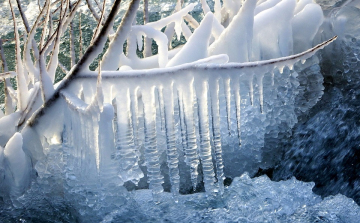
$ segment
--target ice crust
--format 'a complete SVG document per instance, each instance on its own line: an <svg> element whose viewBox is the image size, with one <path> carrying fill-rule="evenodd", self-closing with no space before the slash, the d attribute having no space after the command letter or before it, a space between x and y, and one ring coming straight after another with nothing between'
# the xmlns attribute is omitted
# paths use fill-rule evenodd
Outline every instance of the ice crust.
<svg viewBox="0 0 360 223"><path fill-rule="evenodd" d="M247 173L235 178L230 186L226 187L222 196L208 197L203 193L198 193L179 196L177 204L173 199L171 193L164 192L159 195L159 204L154 205L151 190L140 190L129 192L123 187L116 188L112 187L105 191L91 192L77 188L70 188L65 184L66 191L61 186L62 179L54 175L42 178L35 183L23 196L18 199L20 205L12 209L1 209L0 221L5 222L14 221L20 212L23 220L28 221L48 221L73 222L78 221L83 222L87 221L98 222L228 222L314 222L318 221L357 223L360 216L360 208L354 201L342 195L330 196L324 199L312 192L313 183L304 183L293 178L287 181L273 182L267 176L263 176L251 179ZM48 169L54 173L61 167L49 166ZM61 153L53 153L54 159L61 158ZM24 207L32 211L22 212ZM52 206L47 202L51 199Z"/></svg>

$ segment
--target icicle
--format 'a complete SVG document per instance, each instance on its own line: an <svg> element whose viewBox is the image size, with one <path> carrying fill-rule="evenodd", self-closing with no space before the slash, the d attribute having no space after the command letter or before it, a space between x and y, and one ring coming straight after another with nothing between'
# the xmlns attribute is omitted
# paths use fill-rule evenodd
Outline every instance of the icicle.
<svg viewBox="0 0 360 223"><path fill-rule="evenodd" d="M166 129L167 145L167 160L169 169L169 173L171 185L171 191L176 202L177 202L178 198L177 197L179 193L179 186L180 180L178 162L179 164L177 149L176 145L175 128L174 105L174 98L173 85L171 82L167 87L163 89L162 93L165 97L164 96L165 114Z"/></svg>
<svg viewBox="0 0 360 223"><path fill-rule="evenodd" d="M130 93L131 108L131 112L133 131L134 143L137 148L138 148L142 145L142 141L139 136L139 113L138 96L139 92L138 94L139 89L137 88L136 88L131 92ZM139 149L136 149L137 155L139 158L140 154Z"/></svg>
<svg viewBox="0 0 360 223"><path fill-rule="evenodd" d="M199 160L198 159L198 150L196 132L194 118L194 99L195 95L194 90L194 80L191 80L187 86L182 86L185 88L180 90L180 96L183 102L182 107L184 115L184 125L186 129L186 136L187 146L185 150L186 158L186 162L190 167L190 171L191 179L193 186L194 191L197 185L198 171Z"/></svg>
<svg viewBox="0 0 360 223"><path fill-rule="evenodd" d="M231 78L226 78L224 82L224 86L226 102L226 107L227 121L229 136L231 133L231 88L230 86Z"/></svg>
<svg viewBox="0 0 360 223"><path fill-rule="evenodd" d="M241 102L240 87L239 78L240 77L236 76L232 79L231 84L231 88L233 91L235 103L236 115L237 125L237 129L239 144L241 147ZM251 87L252 85L252 80L251 82Z"/></svg>
<svg viewBox="0 0 360 223"><path fill-rule="evenodd" d="M141 51L143 50L143 40L142 35L136 35L137 39L137 42L138 50Z"/></svg>
<svg viewBox="0 0 360 223"><path fill-rule="evenodd" d="M294 64L289 64L288 66L290 70L293 70L294 66Z"/></svg>
<svg viewBox="0 0 360 223"><path fill-rule="evenodd" d="M165 129L165 112L164 101L163 90L162 92L163 87L159 87L156 92L157 96L157 105L159 106L156 106L158 111L157 110L157 114L159 114L160 121L161 131L164 131Z"/></svg>
<svg viewBox="0 0 360 223"><path fill-rule="evenodd" d="M259 90L260 104L260 108L262 114L264 110L263 108L264 104L263 103L263 82L264 74L265 73L259 72L257 76L258 86Z"/></svg>
<svg viewBox="0 0 360 223"><path fill-rule="evenodd" d="M214 147L215 154L216 170L216 176L218 181L218 185L221 193L225 192L224 191L224 187L223 180L225 179L223 169L224 168L222 156L221 132L220 128L221 128L220 118L219 91L219 81L218 79L216 80L210 80L209 82L210 96L211 104L212 120L212 124Z"/></svg>
<svg viewBox="0 0 360 223"><path fill-rule="evenodd" d="M217 192L217 189L214 184L215 182L215 176L212 158L210 139L209 126L209 121L208 98L208 82L201 80L195 84L198 102L199 124L200 144L199 153L201 161L203 173L203 180L205 185L205 189L207 193Z"/></svg>
<svg viewBox="0 0 360 223"><path fill-rule="evenodd" d="M185 155L186 154L187 144L186 135L187 137L185 121L184 107L184 103L182 99L182 96L180 99L180 94L181 93L177 92L177 96L178 102L177 100L179 111L180 129L180 138L182 143L182 147L184 151Z"/></svg>
<svg viewBox="0 0 360 223"><path fill-rule="evenodd" d="M284 70L284 66L282 65L283 66L278 66L278 71L279 69L280 74L282 74Z"/></svg>
<svg viewBox="0 0 360 223"><path fill-rule="evenodd" d="M114 117L114 107L109 104L104 104L103 111L100 115L99 124L99 139L100 171L100 175L104 181L104 183L108 183L115 180L114 177L116 174L116 169L113 161L111 157L114 153L114 135L112 121Z"/></svg>
<svg viewBox="0 0 360 223"><path fill-rule="evenodd" d="M157 148L156 125L156 118L155 97L155 87L150 87L147 89L143 89L143 92L146 92L146 94L142 94L144 106L145 126L145 156L149 186L152 191L153 197L155 202L159 202L158 198L158 194L164 191L163 190L162 183L164 182L161 173L160 167L159 156Z"/></svg>
<svg viewBox="0 0 360 223"><path fill-rule="evenodd" d="M249 92L250 102L252 106L254 102L254 93L253 84L253 80L254 76L253 73L250 73L248 78L249 82Z"/></svg>
<svg viewBox="0 0 360 223"><path fill-rule="evenodd" d="M121 89L116 97L117 113L117 139L116 144L119 151L120 159L120 165L121 169L119 173L119 176L122 180L124 182L131 180L136 184L143 176L143 174L138 164L139 159L138 155L137 150L134 143L132 120L131 105L130 96L130 92L128 88Z"/></svg>

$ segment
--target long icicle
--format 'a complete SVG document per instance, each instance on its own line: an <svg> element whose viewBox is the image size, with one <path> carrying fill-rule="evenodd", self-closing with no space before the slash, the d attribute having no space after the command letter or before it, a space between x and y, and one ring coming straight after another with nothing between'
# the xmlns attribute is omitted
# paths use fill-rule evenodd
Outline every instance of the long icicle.
<svg viewBox="0 0 360 223"><path fill-rule="evenodd" d="M179 163L177 150L176 143L175 124L174 111L174 96L173 83L167 84L167 87L163 89L164 100L165 114L166 133L167 141L167 159L169 170L170 179L171 185L171 191L176 202L178 201L179 187L180 180L178 163Z"/></svg>

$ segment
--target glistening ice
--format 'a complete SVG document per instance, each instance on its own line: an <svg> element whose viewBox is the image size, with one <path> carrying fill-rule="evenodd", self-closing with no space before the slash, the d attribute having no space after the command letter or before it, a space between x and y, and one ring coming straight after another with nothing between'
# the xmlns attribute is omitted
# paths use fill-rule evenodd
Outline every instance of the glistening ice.
<svg viewBox="0 0 360 223"><path fill-rule="evenodd" d="M3 53L4 111L0 120L0 142L1 194L5 221L18 218L20 212L36 206L34 213L44 213L44 219L64 221L218 221L299 221L310 221L324 209L329 214L321 216L332 221L356 222L359 217L359 208L353 201L340 195L323 200L310 191L312 184L292 180L275 183L264 177L250 179L260 170L274 166L281 156L268 142L291 134L291 129L317 102L323 94L320 50L333 44L346 18L325 17L321 6L311 1L282 0L274 1L235 1L190 3L176 2L174 10L169 16L149 22L148 17L152 14L147 1L143 2L143 21L138 22L139 0L130 1L118 25L120 1L116 0L111 7L106 2L96 1L77 2L65 1L40 3L39 16L29 20L20 5L9 0L13 20L16 64L15 71L9 71ZM78 12L85 7L89 9L87 16L93 16L97 23L90 38L77 42L81 50L87 42L87 49L76 52L76 39L75 24L81 25ZM62 38L69 34L69 65L60 62ZM61 68L66 76L55 85L57 68ZM342 210L332 208L332 203L343 202ZM48 201L54 210L42 210ZM172 43L179 40L186 43L176 47ZM10 80L14 76L17 90L12 87ZM24 219L34 220L30 210ZM156 52L150 49L156 45Z"/></svg>

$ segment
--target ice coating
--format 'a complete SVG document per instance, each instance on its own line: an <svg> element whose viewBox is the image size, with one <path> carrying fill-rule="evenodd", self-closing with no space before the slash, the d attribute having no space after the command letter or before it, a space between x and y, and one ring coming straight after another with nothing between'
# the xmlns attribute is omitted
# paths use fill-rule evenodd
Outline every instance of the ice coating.
<svg viewBox="0 0 360 223"><path fill-rule="evenodd" d="M208 55L208 42L210 37L213 20L214 18L212 13L208 13L204 18L199 26L191 36L188 41L186 45L168 62L166 66L169 67L196 61L200 59L206 58Z"/></svg>
<svg viewBox="0 0 360 223"><path fill-rule="evenodd" d="M135 24L139 1L132 1L115 35L109 37L110 43L95 72L89 70L89 65L101 52L112 28L115 16L110 16L84 55L61 82L54 87L54 77L57 67L60 36L64 34L66 27L74 17L74 12L65 10L67 19L60 22L59 31L46 47L40 51L40 58L32 62L30 44L34 34L30 32L24 54L24 61L35 82L30 85L28 80L24 85L19 81L18 94L19 112L0 118L3 145L11 145L8 137L19 138L17 131L22 131L25 153L17 152L20 158L31 158L33 166L17 171L18 175L34 168L38 176L32 178L46 179L53 173L63 176L65 189L71 191L90 191L84 202L87 206L102 209L95 205L106 196L114 196L113 190L150 188L156 203L161 202L163 191L171 191L177 201L182 191L205 191L208 197L225 192L224 183L225 176L233 178L248 170L252 176L262 164L262 152L267 134L275 135L289 131L297 121L296 110L299 106L297 97L305 93L297 77L306 75L301 72L311 66L317 66L317 59L310 59L317 51L332 42L334 38L312 48L314 38L323 20L320 6L307 2L298 3L294 0L271 1L260 4L253 0L235 2L230 0L221 8L220 0L215 2L215 15L211 11L206 1L201 1L206 14L199 26L188 13L195 8L195 4L190 4L181 9L180 2L175 13L158 21L143 25ZM142 46L142 36L156 41L159 54L141 59L135 50L147 48ZM182 33L187 41L183 46L170 51L168 46L174 32L178 39ZM318 82L310 87L316 101L323 90ZM17 40L18 78L22 78L19 37ZM3 133L3 126L10 122L13 127L9 133ZM307 32L299 34L293 30L306 26ZM303 103L301 109L308 110L313 104ZM47 65L45 58L51 50L53 55ZM116 13L119 1L115 1L112 13ZM168 34L159 31L165 26L169 29ZM122 53L125 39L127 43L126 54ZM302 50L295 44L308 46ZM30 99L23 100L22 93ZM304 65L298 62L311 61ZM60 115L54 119L54 112ZM195 29L193 34L188 26ZM291 55L295 51L299 54Z"/></svg>
<svg viewBox="0 0 360 223"><path fill-rule="evenodd" d="M26 188L29 184L30 180L30 171L31 171L29 163L29 158L24 152L22 148L23 144L23 139L20 133L15 133L10 139L6 145L3 151L4 160L6 163L7 170L5 173L5 178L11 178L10 182L8 181L10 188L10 196L16 197L22 194Z"/></svg>
<svg viewBox="0 0 360 223"><path fill-rule="evenodd" d="M251 45L253 33L254 11L256 4L256 0L250 0L246 1L239 11L230 24L219 37L209 48L209 55L213 55L225 53L229 56L229 62L245 62L249 61L249 55L251 51ZM225 43L231 42L238 47L235 48L231 45Z"/></svg>
<svg viewBox="0 0 360 223"><path fill-rule="evenodd" d="M301 11L298 12L294 17L292 21L292 27L294 46L294 54L302 51L309 47L310 42L314 38L317 33L317 31L320 27L323 22L323 15L321 7L318 5L313 3L309 3L304 6ZM296 11L297 7L295 10Z"/></svg>
<svg viewBox="0 0 360 223"><path fill-rule="evenodd" d="M292 34L292 29L291 22L296 4L296 0L286 0L280 2L275 6L256 15L254 21L254 30L253 37L254 35L253 48L253 60L257 60L274 58L284 56L291 55L293 50L292 47L293 43ZM274 44L268 44L269 42Z"/></svg>

